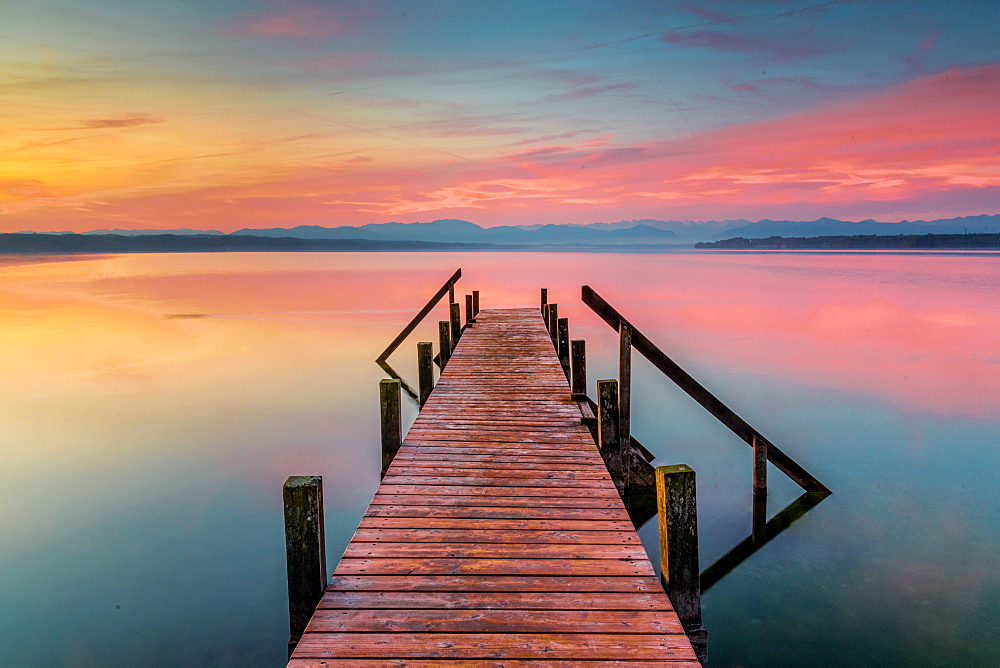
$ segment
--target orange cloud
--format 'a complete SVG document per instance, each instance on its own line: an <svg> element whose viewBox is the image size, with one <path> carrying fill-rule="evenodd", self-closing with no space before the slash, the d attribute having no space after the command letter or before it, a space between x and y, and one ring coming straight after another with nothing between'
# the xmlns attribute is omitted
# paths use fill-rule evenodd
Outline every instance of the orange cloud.
<svg viewBox="0 0 1000 668"><path fill-rule="evenodd" d="M873 93L780 118L652 142L627 144L612 134L547 133L531 127L505 141L508 120L500 116L456 121L456 133L447 132L447 122L425 120L417 109L380 110L401 123L385 127L351 116L300 115L294 133L261 137L256 114L226 126L186 119L114 134L97 127L68 145L52 134L12 147L10 169L4 174L4 154L0 152L0 203L5 229L88 229L128 220L128 226L235 228L303 224L358 224L389 219L427 220L437 216L466 217L483 224L655 218L898 217L954 216L994 210L1000 198L1000 117L995 102L1000 96L1000 65L952 70ZM109 123L131 119L124 115L94 116ZM524 137L536 137L526 151ZM51 206L61 207L56 221Z"/></svg>

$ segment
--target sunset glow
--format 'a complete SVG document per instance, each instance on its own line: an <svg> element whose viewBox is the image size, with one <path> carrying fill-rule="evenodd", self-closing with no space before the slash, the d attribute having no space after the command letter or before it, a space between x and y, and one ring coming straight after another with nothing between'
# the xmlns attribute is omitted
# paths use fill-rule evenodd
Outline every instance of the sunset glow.
<svg viewBox="0 0 1000 668"><path fill-rule="evenodd" d="M899 220L996 213L1000 195L1000 65L994 36L1000 10L995 3L970 3L957 13L940 3L718 2L705 7L691 3L507 3L275 0L264 2L182 3L39 0L5 12L2 42L4 122L0 132L0 232L184 227L222 230L307 224L338 225L459 218L485 225L611 221L649 218L671 220L819 218Z"/></svg>

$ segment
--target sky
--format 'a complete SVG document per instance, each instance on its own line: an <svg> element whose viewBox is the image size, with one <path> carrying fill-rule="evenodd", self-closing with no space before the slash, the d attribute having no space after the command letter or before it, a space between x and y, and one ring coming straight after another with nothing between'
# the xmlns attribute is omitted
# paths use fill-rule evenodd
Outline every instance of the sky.
<svg viewBox="0 0 1000 668"><path fill-rule="evenodd" d="M649 218L672 220L871 218L891 222L1000 212L1000 4L992 0L597 2L302 0L0 0L0 232L151 228L233 229L465 219L482 225L609 222Z"/></svg>

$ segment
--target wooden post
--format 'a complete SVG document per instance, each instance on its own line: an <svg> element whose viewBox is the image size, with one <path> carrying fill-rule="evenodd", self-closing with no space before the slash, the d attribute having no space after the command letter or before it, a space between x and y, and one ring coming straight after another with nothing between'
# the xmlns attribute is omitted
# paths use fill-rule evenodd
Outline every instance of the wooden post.
<svg viewBox="0 0 1000 668"><path fill-rule="evenodd" d="M549 304L548 307L549 314L548 323L547 323L550 336L554 347L557 346L557 342L558 304Z"/></svg>
<svg viewBox="0 0 1000 668"><path fill-rule="evenodd" d="M656 475L661 575L661 580L675 611L686 630L701 628L701 600L697 520L695 472L685 465L657 466Z"/></svg>
<svg viewBox="0 0 1000 668"><path fill-rule="evenodd" d="M597 385L598 427L598 444L613 480L620 494L623 490L621 484L621 465L620 458L621 450L619 441L618 422L618 382L614 380L598 380Z"/></svg>
<svg viewBox="0 0 1000 668"><path fill-rule="evenodd" d="M621 322L619 330L619 362L618 366L619 396L619 434L621 453L621 474L623 487L627 494L630 486L631 462L631 436L630 425L631 403L630 399L631 391L631 351L632 329L628 324Z"/></svg>
<svg viewBox="0 0 1000 668"><path fill-rule="evenodd" d="M477 316L480 310L480 294L478 290L474 290L472 293L473 301L473 317Z"/></svg>
<svg viewBox="0 0 1000 668"><path fill-rule="evenodd" d="M574 399L584 399L587 394L586 348L585 340L575 340L571 342L571 370L572 378L571 391Z"/></svg>
<svg viewBox="0 0 1000 668"><path fill-rule="evenodd" d="M465 322L467 326L471 324L474 319L473 302L473 298L471 294L465 296Z"/></svg>
<svg viewBox="0 0 1000 668"><path fill-rule="evenodd" d="M449 359L452 348L451 339L451 323L448 321L439 321L439 365L442 372Z"/></svg>
<svg viewBox="0 0 1000 668"><path fill-rule="evenodd" d="M327 585L322 484L321 476L290 476L283 485L283 494L290 635L288 645L289 656L303 633Z"/></svg>
<svg viewBox="0 0 1000 668"><path fill-rule="evenodd" d="M434 386L433 363L433 346L432 342L418 342L417 347L418 371L418 383L419 403L422 408Z"/></svg>
<svg viewBox="0 0 1000 668"><path fill-rule="evenodd" d="M767 478L768 444L766 440L757 437L757 435L752 435L753 461L753 491L754 495L767 495Z"/></svg>
<svg viewBox="0 0 1000 668"><path fill-rule="evenodd" d="M549 329L549 320L550 318L549 305L545 303L542 307L542 316L545 327L547 332Z"/></svg>
<svg viewBox="0 0 1000 668"><path fill-rule="evenodd" d="M450 282L448 286L449 304L455 302L455 295L454 282Z"/></svg>
<svg viewBox="0 0 1000 668"><path fill-rule="evenodd" d="M559 318L557 325L557 353L561 364L568 381L570 377L569 338L568 318Z"/></svg>
<svg viewBox="0 0 1000 668"><path fill-rule="evenodd" d="M450 303L451 340L452 350L456 347L461 334L461 319L460 308L457 303Z"/></svg>
<svg viewBox="0 0 1000 668"><path fill-rule="evenodd" d="M548 301L548 293L547 288L541 288L541 309L544 316L546 307Z"/></svg>
<svg viewBox="0 0 1000 668"><path fill-rule="evenodd" d="M393 459L401 444L402 438L400 404L400 381L395 379L382 379L380 383L380 410L382 457L382 478L385 475Z"/></svg>

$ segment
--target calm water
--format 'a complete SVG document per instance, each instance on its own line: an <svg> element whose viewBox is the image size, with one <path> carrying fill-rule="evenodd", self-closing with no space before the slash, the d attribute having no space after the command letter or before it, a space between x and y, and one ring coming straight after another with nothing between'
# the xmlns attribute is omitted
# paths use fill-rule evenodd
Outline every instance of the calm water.
<svg viewBox="0 0 1000 668"><path fill-rule="evenodd" d="M579 303L579 285L590 284L686 369L835 492L706 592L703 603L711 666L1000 665L1000 409L1000 256L933 254L280 254L96 255L40 261L0 257L0 596L0 665L282 665L287 632L280 486L288 475L317 474L324 476L330 565L336 562L378 484L377 354L456 267L464 269L459 293L480 289L484 307L534 304L543 285L570 320L572 338L587 338L591 381L614 376L615 334ZM665 463L686 463L697 470L703 569L750 533L750 450L642 360L635 369L633 433ZM389 360L403 377L415 383L415 342L435 339L437 313ZM795 499L798 488L772 469L771 515ZM655 525L640 532L655 560Z"/></svg>

